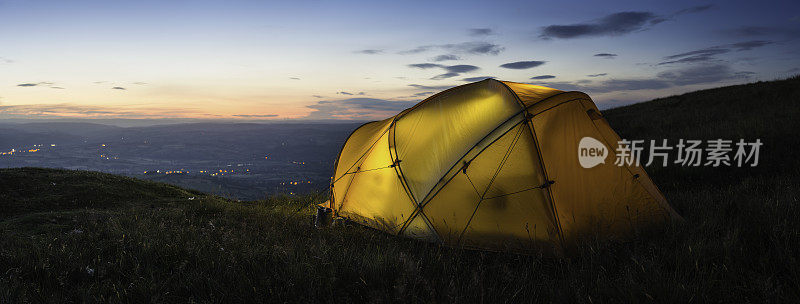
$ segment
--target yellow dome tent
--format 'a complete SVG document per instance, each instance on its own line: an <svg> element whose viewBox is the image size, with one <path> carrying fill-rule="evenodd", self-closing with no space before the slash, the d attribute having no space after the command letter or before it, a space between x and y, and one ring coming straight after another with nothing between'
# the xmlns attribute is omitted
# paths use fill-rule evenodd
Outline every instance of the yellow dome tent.
<svg viewBox="0 0 800 304"><path fill-rule="evenodd" d="M610 127L589 97L582 92L566 92L539 86L489 79L448 89L432 96L391 118L362 125L348 137L338 157L331 185L330 207L334 214L392 234L429 240L451 245L494 250L526 251L546 247L558 250L575 243L581 236L623 237L637 230L680 218L640 166L615 166L613 154L620 138ZM583 168L578 160L579 142L583 137L591 137L604 144L611 157L591 168Z"/></svg>

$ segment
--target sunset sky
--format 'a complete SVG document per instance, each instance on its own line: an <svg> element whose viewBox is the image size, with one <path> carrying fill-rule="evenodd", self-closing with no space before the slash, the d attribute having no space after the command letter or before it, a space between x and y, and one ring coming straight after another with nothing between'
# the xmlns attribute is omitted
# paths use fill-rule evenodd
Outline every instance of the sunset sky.
<svg viewBox="0 0 800 304"><path fill-rule="evenodd" d="M184 118L253 120L314 119L345 119L368 120L386 118L443 89L487 77L588 92L602 109L710 87L781 78L800 73L800 1L587 1L583 2L489 1L5 1L0 0L0 118Z"/></svg>

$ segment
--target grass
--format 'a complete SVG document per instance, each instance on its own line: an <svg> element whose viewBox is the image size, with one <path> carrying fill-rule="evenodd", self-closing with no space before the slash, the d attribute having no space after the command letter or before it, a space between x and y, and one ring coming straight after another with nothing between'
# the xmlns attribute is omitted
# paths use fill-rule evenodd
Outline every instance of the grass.
<svg viewBox="0 0 800 304"><path fill-rule="evenodd" d="M794 150L800 142L796 136L800 78L705 90L603 112L623 138L762 139L765 143L758 168L686 168L673 166L648 168L649 173L686 221L656 235L644 235L628 243L587 242L572 257L556 258L464 250L399 238L356 225L318 230L310 226L311 205L324 199L322 194L293 197L271 197L261 201L237 202L164 184L93 172L24 168L0 170L0 303L29 302L546 302L800 302L800 187L799 165Z"/></svg>

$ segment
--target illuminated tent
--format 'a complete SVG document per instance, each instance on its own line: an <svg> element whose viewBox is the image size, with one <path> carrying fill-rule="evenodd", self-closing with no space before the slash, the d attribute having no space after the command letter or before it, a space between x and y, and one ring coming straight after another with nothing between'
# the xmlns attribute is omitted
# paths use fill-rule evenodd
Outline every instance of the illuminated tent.
<svg viewBox="0 0 800 304"><path fill-rule="evenodd" d="M641 167L614 165L614 153L619 139L588 96L580 92L566 92L539 86L489 79L452 88L434 95L391 118L362 125L349 136L338 157L331 185L330 207L336 215L392 234L429 240L452 245L493 250L526 251L544 246L559 250L574 244L584 236L611 238L627 236L639 229L661 225L669 220L679 218ZM581 167L578 158L578 143L584 137L591 137L603 143L612 155L604 163L588 169Z"/></svg>

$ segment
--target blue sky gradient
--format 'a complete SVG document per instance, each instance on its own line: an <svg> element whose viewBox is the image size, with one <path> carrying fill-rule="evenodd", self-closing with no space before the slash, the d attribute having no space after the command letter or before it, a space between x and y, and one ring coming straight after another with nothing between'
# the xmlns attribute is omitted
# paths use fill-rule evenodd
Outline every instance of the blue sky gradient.
<svg viewBox="0 0 800 304"><path fill-rule="evenodd" d="M545 85L564 90L579 90L589 93L602 109L709 87L788 77L800 73L800 4L796 1L601 1L538 3L531 1L216 1L0 1L0 118L172 118L217 119L377 119L388 117L442 89L487 77Z"/></svg>

